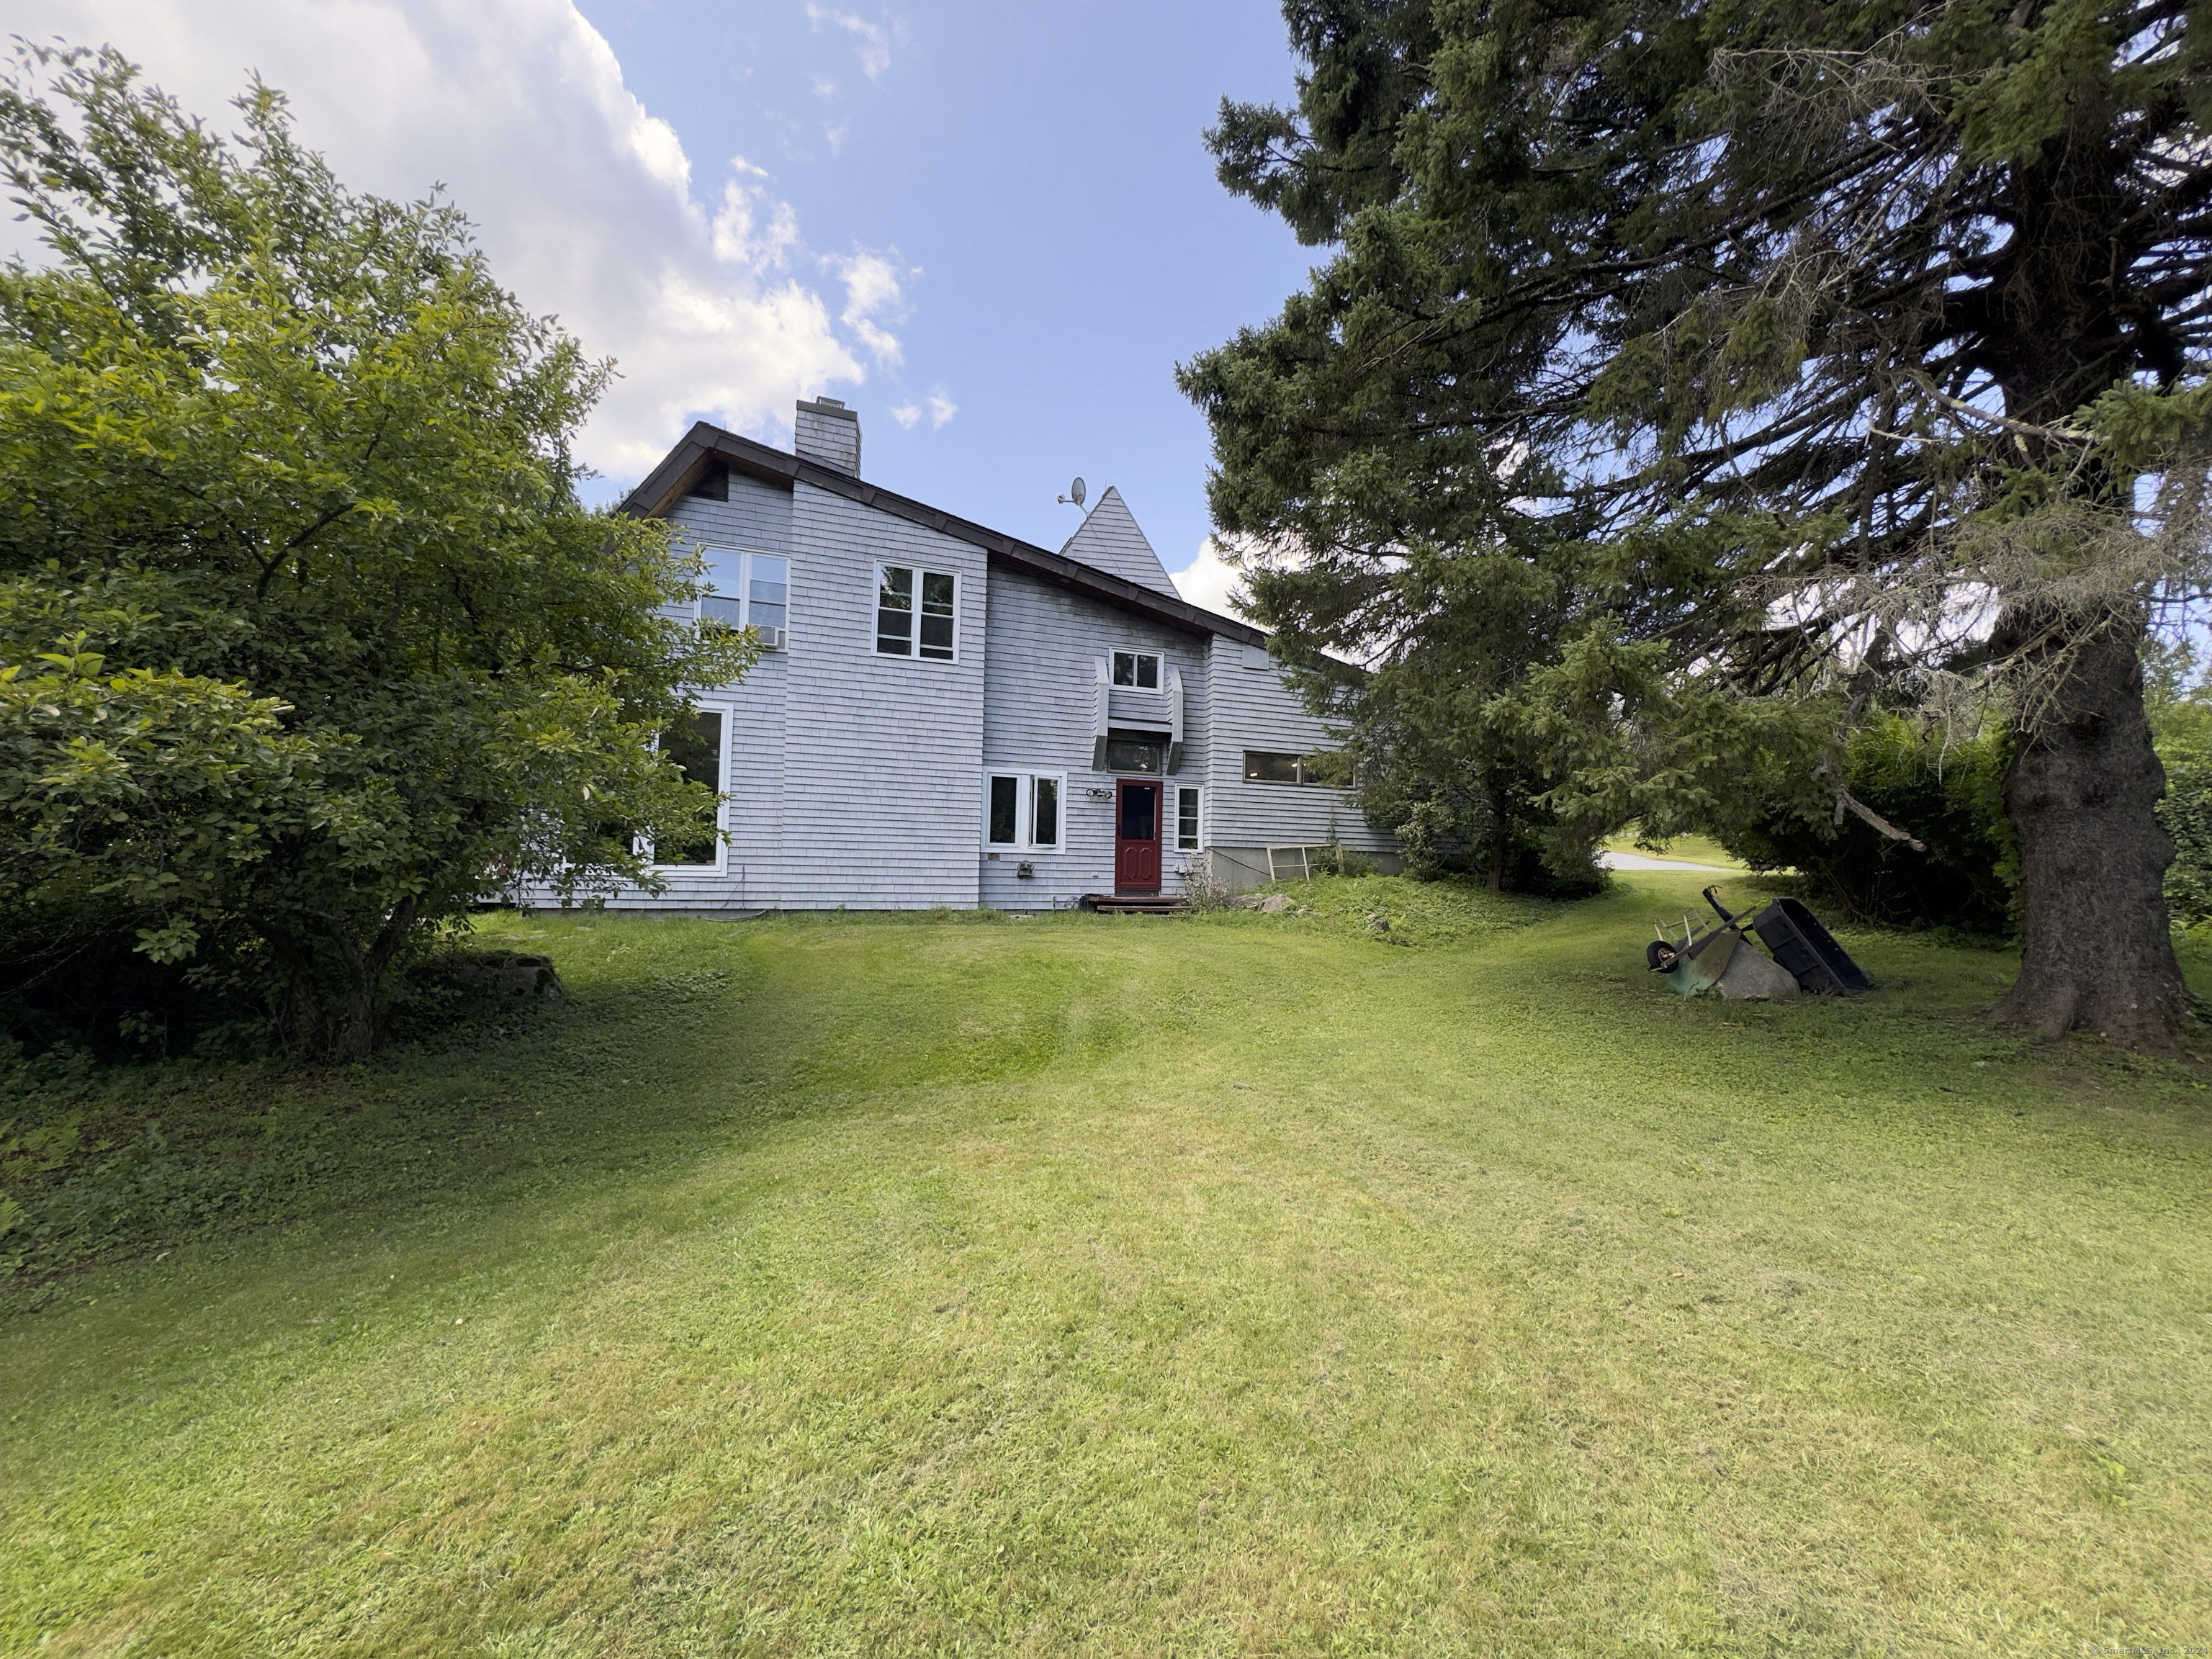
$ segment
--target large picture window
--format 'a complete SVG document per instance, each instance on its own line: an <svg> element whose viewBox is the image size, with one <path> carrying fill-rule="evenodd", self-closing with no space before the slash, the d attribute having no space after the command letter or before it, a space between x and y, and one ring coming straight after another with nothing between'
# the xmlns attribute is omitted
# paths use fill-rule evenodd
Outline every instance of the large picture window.
<svg viewBox="0 0 2212 1659"><path fill-rule="evenodd" d="M723 792L723 763L726 752L726 714L720 709L696 709L688 719L659 735L656 745L659 753L679 766L688 781L699 783L719 794ZM717 831L720 808L710 807L692 833L664 836L653 847L653 863L664 867L714 867L720 862L720 844Z"/></svg>
<svg viewBox="0 0 2212 1659"><path fill-rule="evenodd" d="M951 661L956 656L957 582L955 574L912 567L884 565L878 568L876 641L877 653Z"/></svg>
<svg viewBox="0 0 2212 1659"><path fill-rule="evenodd" d="M994 769L986 777L984 841L987 850L1058 851L1061 842L1061 819L1065 786L1065 775Z"/></svg>

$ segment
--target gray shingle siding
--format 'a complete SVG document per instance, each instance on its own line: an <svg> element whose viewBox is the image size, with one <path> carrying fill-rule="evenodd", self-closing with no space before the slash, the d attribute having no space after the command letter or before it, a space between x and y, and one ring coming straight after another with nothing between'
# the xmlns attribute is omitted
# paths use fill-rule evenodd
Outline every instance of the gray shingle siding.
<svg viewBox="0 0 2212 1659"><path fill-rule="evenodd" d="M1306 712L1258 648L1217 635L1211 642L1212 805L1211 843L1255 848L1322 842L1333 825L1344 846L1379 854L1395 851L1393 837L1366 826L1352 793L1316 787L1244 782L1243 754L1247 749L1304 753L1330 744L1323 722Z"/></svg>
<svg viewBox="0 0 2212 1659"><path fill-rule="evenodd" d="M1206 641L1004 568L993 571L989 617L990 669L985 690L983 762L975 784L971 835L981 871L981 902L994 908L1039 908L1114 888L1113 801L1090 797L1091 788L1111 789L1114 775L1092 771L1097 659L1116 649L1159 653L1164 682L1170 670L1180 673L1184 685L1186 747L1181 772L1163 783L1204 786L1207 756L1202 736L1192 732L1192 712L1204 705ZM982 775L994 769L1065 773L1068 781L1062 848L1057 854L1007 849L994 861L984 848ZM1112 695L1113 720L1133 729L1167 730L1166 695L1120 691ZM1171 825L1164 854L1164 886L1179 886ZM1018 879L1015 866L1024 859L1033 863L1035 878Z"/></svg>
<svg viewBox="0 0 2212 1659"><path fill-rule="evenodd" d="M973 908L977 902L975 793L982 760L988 569L981 550L801 483L794 487L791 635L776 903L787 908ZM958 580L955 662L883 656L875 653L876 567L884 562L951 573Z"/></svg>
<svg viewBox="0 0 2212 1659"><path fill-rule="evenodd" d="M729 477L727 501L697 496L684 496L668 514L669 520L704 543L739 547L781 554L792 545L793 492L732 473Z"/></svg>

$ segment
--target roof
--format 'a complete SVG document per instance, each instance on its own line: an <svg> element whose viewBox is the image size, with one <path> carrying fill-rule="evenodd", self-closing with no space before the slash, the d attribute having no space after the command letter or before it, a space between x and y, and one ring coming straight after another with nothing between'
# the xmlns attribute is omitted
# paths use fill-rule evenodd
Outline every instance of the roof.
<svg viewBox="0 0 2212 1659"><path fill-rule="evenodd" d="M1134 520L1115 487L1109 485L1083 523L1060 550L1061 555L1097 569L1107 571L1153 590L1172 594L1177 592L1163 563Z"/></svg>
<svg viewBox="0 0 2212 1659"><path fill-rule="evenodd" d="M788 489L798 481L908 520L985 550L991 562L1188 631L1220 635L1252 644L1265 644L1266 633L1247 623L1193 605L1176 593L1161 563L1112 487L1064 549L1057 553L968 521L805 457L778 450L702 422L696 423L659 466L624 500L621 510L635 517L661 517L717 463L763 482ZM1157 581L1133 580L1127 570L1139 568L1130 538L1157 571ZM1118 516L1102 523L1094 543L1085 538L1111 502ZM1079 552L1114 558L1117 565L1107 568L1073 555Z"/></svg>

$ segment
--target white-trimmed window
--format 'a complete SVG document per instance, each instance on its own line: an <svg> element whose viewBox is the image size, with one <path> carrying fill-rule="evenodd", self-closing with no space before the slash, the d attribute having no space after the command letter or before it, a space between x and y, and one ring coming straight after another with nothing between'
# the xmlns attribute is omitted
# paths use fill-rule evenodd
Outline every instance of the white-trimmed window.
<svg viewBox="0 0 2212 1659"><path fill-rule="evenodd" d="M885 563L878 567L876 652L880 654L948 661L956 659L958 586L956 574Z"/></svg>
<svg viewBox="0 0 2212 1659"><path fill-rule="evenodd" d="M985 778L983 841L987 851L1057 852L1065 836L1066 774L994 769Z"/></svg>
<svg viewBox="0 0 2212 1659"><path fill-rule="evenodd" d="M1112 653L1111 684L1116 688L1158 691L1163 685L1161 658L1158 653L1127 650L1116 650Z"/></svg>
<svg viewBox="0 0 2212 1659"><path fill-rule="evenodd" d="M788 626L789 560L781 556L712 545L699 549L707 566L708 591L694 602L687 612L694 620L718 622L732 627L753 626L773 645ZM670 607L671 614L684 614L685 607Z"/></svg>
<svg viewBox="0 0 2212 1659"><path fill-rule="evenodd" d="M1175 848L1180 852L1198 851L1203 848L1202 793L1200 787L1179 785L1175 790Z"/></svg>
<svg viewBox="0 0 2212 1659"><path fill-rule="evenodd" d="M696 708L688 719L658 736L654 748L682 768L688 780L703 784L720 796L726 793L729 718L727 709L710 706ZM723 825L725 805L718 803L710 819L702 821L697 834L676 842L664 839L647 848L653 864L660 868L720 869L724 847L717 832Z"/></svg>

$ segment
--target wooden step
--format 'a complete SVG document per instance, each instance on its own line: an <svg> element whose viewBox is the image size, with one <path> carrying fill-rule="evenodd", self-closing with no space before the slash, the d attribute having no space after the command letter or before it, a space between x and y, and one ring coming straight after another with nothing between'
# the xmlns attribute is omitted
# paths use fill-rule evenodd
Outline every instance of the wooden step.
<svg viewBox="0 0 2212 1659"><path fill-rule="evenodd" d="M1182 915L1189 914L1189 907L1181 896L1171 895L1123 895L1098 893L1085 895L1080 902L1082 908L1109 915Z"/></svg>

